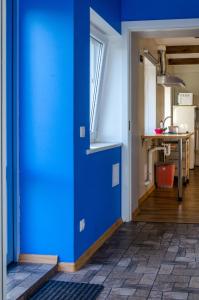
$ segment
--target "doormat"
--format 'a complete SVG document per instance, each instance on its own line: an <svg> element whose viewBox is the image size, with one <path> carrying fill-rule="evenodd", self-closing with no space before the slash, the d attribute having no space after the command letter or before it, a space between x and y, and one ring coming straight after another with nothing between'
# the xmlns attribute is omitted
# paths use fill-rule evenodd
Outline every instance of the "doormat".
<svg viewBox="0 0 199 300"><path fill-rule="evenodd" d="M65 282L50 280L33 296L29 299L34 300L89 300L95 300L101 292L102 291L104 287L101 285L82 283L69 282Z"/></svg>

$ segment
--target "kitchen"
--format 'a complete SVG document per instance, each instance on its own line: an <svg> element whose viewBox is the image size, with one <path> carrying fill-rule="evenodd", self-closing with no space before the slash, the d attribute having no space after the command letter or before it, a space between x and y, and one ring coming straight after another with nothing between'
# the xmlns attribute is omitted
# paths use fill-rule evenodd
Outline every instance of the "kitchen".
<svg viewBox="0 0 199 300"><path fill-rule="evenodd" d="M194 34L182 37L182 32L179 37L169 37L170 32L165 34L166 37L159 37L157 32L152 36L143 38L144 34L140 34L141 38L137 44L140 52L140 62L145 66L139 67L139 97L145 98L143 102L144 110L144 125L140 131L141 135L141 150L139 156L142 156L144 172L142 187L142 191L138 197L137 206L133 211L133 217L135 221L174 222L198 222L199 200L197 187L199 158L198 145L199 111L198 107L199 103L199 88L198 84L199 66L199 40ZM144 87L144 93L141 97L141 88ZM144 76L144 83L140 82ZM149 99L156 97L156 101ZM153 87L151 83L153 78ZM154 77L156 81L154 86Z"/></svg>

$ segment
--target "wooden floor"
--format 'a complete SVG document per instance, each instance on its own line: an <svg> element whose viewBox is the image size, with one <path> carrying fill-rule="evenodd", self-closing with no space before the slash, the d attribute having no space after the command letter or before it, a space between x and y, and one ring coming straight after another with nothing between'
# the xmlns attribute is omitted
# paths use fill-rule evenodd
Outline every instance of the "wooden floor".
<svg viewBox="0 0 199 300"><path fill-rule="evenodd" d="M199 223L199 167L192 171L191 170L190 179L190 183L184 188L183 195L183 201L178 203L177 198L177 187L170 189L156 189L145 202L141 205L139 214L134 218L134 221L155 222L163 222L186 223Z"/></svg>

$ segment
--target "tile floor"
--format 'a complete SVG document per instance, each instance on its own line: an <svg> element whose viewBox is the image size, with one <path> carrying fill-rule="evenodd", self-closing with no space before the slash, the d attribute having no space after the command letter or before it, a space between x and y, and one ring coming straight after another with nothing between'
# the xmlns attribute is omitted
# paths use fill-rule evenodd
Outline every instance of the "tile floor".
<svg viewBox="0 0 199 300"><path fill-rule="evenodd" d="M100 284L104 284L104 289L98 300L105 299L116 299L141 300L148 299L152 300L165 299L184 299L194 300L199 299L199 224L187 224L153 223L129 223L123 225L111 239L107 242L103 246L83 269L75 273L69 274L59 273L53 278L56 280L79 282L87 282Z"/></svg>
<svg viewBox="0 0 199 300"><path fill-rule="evenodd" d="M40 285L41 281L45 278L49 278L51 274L55 274L55 265L33 264L16 264L14 265L13 265L8 268L7 279L7 300L26 299L28 292L35 286Z"/></svg>

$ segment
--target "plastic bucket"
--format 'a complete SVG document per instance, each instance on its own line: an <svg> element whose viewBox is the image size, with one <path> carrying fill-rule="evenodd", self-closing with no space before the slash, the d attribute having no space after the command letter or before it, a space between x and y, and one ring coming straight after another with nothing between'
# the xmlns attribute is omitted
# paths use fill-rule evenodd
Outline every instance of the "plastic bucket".
<svg viewBox="0 0 199 300"><path fill-rule="evenodd" d="M172 188L174 183L175 168L175 164L171 164L166 163L162 164L157 164L156 167L156 183L159 188Z"/></svg>

